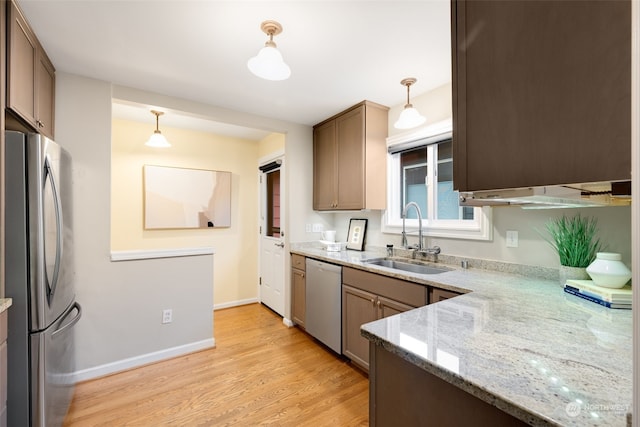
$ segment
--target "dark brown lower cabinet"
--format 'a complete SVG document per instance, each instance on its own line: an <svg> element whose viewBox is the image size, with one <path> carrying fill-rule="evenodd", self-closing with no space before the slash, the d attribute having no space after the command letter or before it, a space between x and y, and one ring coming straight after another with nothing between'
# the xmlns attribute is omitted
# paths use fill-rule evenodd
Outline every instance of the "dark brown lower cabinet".
<svg viewBox="0 0 640 427"><path fill-rule="evenodd" d="M344 267L343 272L342 301L342 352L353 362L365 370L369 369L369 341L360 335L360 325L416 308L427 304L427 290L426 286L400 280L355 269Z"/></svg>
<svg viewBox="0 0 640 427"><path fill-rule="evenodd" d="M457 427L464 426L519 427L527 424L474 396L425 371L377 345L370 343L370 352L371 356L369 369L370 389L370 415L369 426L374 427L417 426Z"/></svg>
<svg viewBox="0 0 640 427"><path fill-rule="evenodd" d="M305 257L295 254L291 254L291 267L292 303L292 319L299 327L304 328L305 326L306 308L306 294Z"/></svg>

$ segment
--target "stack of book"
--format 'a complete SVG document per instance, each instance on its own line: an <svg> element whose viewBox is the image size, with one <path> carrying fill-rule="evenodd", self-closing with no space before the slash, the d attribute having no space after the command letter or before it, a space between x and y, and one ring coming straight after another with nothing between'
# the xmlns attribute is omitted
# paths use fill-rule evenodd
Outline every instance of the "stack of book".
<svg viewBox="0 0 640 427"><path fill-rule="evenodd" d="M592 280L580 280L568 279L563 287L565 292L590 301L604 306L609 308L628 309L632 309L632 290L630 285L617 289L608 288L595 285Z"/></svg>

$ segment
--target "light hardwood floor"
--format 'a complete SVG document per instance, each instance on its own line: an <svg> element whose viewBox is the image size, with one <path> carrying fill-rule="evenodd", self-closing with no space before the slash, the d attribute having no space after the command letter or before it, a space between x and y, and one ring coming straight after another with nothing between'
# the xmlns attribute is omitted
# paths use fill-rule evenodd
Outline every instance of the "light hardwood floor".
<svg viewBox="0 0 640 427"><path fill-rule="evenodd" d="M249 426L263 425L284 426L368 426L368 379L362 372L317 343L309 336L296 328L287 328L282 323L282 318L260 304L253 304L214 312L216 348L195 353L94 380L78 384L64 426Z"/></svg>

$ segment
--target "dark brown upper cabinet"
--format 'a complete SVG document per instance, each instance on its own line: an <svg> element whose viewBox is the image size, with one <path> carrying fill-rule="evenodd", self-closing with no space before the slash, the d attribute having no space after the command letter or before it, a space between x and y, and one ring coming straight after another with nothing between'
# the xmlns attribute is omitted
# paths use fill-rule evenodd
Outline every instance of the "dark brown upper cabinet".
<svg viewBox="0 0 640 427"><path fill-rule="evenodd" d="M457 190L466 191L605 181L629 180L631 175L631 1L583 1L452 1L452 10L454 183Z"/></svg>
<svg viewBox="0 0 640 427"><path fill-rule="evenodd" d="M55 69L18 6L12 0L9 5L7 64L8 71L7 80L7 107L35 130L50 138L54 137Z"/></svg>
<svg viewBox="0 0 640 427"><path fill-rule="evenodd" d="M341 210L386 209L386 142L388 123L388 107L368 101L364 101L314 126L313 135L313 210Z"/></svg>

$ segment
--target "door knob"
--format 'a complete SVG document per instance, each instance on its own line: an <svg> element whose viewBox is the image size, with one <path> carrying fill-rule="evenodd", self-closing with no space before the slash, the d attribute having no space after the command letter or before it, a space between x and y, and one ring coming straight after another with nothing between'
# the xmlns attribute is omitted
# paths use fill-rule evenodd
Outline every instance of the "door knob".
<svg viewBox="0 0 640 427"><path fill-rule="evenodd" d="M285 246L283 242L279 242L281 243L275 243L275 247L276 246L283 248Z"/></svg>

